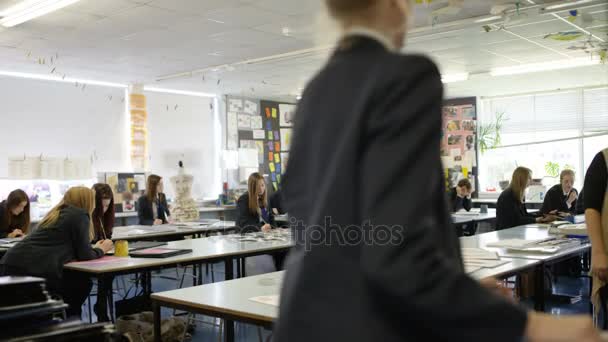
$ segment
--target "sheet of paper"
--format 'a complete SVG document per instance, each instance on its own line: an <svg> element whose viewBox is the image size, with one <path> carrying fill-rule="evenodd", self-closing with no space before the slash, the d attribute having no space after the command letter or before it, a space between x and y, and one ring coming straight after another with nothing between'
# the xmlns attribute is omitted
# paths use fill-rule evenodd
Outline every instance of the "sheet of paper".
<svg viewBox="0 0 608 342"><path fill-rule="evenodd" d="M243 107L243 101L240 99L229 99L228 104L228 110L231 112L242 112L244 108Z"/></svg>
<svg viewBox="0 0 608 342"><path fill-rule="evenodd" d="M282 144L282 150L285 151L289 151L291 147L292 131L292 129L287 128L281 128L280 131L280 136Z"/></svg>
<svg viewBox="0 0 608 342"><path fill-rule="evenodd" d="M263 130L254 130L253 133L253 139L264 139L265 135L265 131Z"/></svg>
<svg viewBox="0 0 608 342"><path fill-rule="evenodd" d="M248 114L253 115L258 115L259 113L258 109L258 105L256 102L248 100L245 100L244 102L244 106L243 111Z"/></svg>
<svg viewBox="0 0 608 342"><path fill-rule="evenodd" d="M252 116L245 114L239 114L238 117L238 129L245 130L250 130L251 128L251 120Z"/></svg>
<svg viewBox="0 0 608 342"><path fill-rule="evenodd" d="M461 248L461 252L464 259L479 259L494 260L498 260L500 259L497 253L493 251L489 251L484 249L478 248Z"/></svg>
<svg viewBox="0 0 608 342"><path fill-rule="evenodd" d="M277 118L277 110L276 108L272 108L272 118Z"/></svg>
<svg viewBox="0 0 608 342"><path fill-rule="evenodd" d="M531 240L521 239L508 239L486 244L487 247L510 248L519 248L530 247L534 245L542 242L551 240L556 238L552 237L551 238L535 239Z"/></svg>
<svg viewBox="0 0 608 342"><path fill-rule="evenodd" d="M474 267L489 268L493 268L504 265L509 263L511 261L505 260L465 260L463 264Z"/></svg>
<svg viewBox="0 0 608 342"><path fill-rule="evenodd" d="M263 123L262 118L263 117L255 115L257 116L251 116L251 129L256 130L261 130L263 127Z"/></svg>
<svg viewBox="0 0 608 342"><path fill-rule="evenodd" d="M280 126L283 127L290 127L293 125L293 121L295 114L295 110L296 106L295 105L285 104L279 104L280 122Z"/></svg>
<svg viewBox="0 0 608 342"><path fill-rule="evenodd" d="M468 265L465 264L465 272L468 274L472 273L481 269L482 268L478 266Z"/></svg>

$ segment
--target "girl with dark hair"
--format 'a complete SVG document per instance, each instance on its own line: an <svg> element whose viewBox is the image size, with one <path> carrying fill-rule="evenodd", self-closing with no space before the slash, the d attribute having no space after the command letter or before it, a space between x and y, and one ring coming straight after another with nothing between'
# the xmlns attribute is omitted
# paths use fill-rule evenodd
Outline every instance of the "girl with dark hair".
<svg viewBox="0 0 608 342"><path fill-rule="evenodd" d="M0 238L4 238L7 237L12 238L24 236L28 233L30 222L30 203L29 198L23 190L18 189L11 192L6 200L0 203Z"/></svg>
<svg viewBox="0 0 608 342"><path fill-rule="evenodd" d="M114 225L115 210L114 207L114 196L111 188L108 184L98 183L91 188L95 191L95 207L92 216L95 234L94 241L98 241L102 240L111 239Z"/></svg>

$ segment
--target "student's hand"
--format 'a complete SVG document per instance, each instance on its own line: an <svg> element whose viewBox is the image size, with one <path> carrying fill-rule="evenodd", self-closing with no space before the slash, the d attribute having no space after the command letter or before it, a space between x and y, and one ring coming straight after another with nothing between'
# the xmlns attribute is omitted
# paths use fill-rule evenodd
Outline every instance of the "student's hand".
<svg viewBox="0 0 608 342"><path fill-rule="evenodd" d="M94 248L98 248L102 250L104 253L105 254L109 251L114 247L112 240L108 240L110 239L106 240L101 240L96 243L94 247Z"/></svg>
<svg viewBox="0 0 608 342"><path fill-rule="evenodd" d="M277 209L278 208L272 208L273 214L275 215L279 215L279 213Z"/></svg>
<svg viewBox="0 0 608 342"><path fill-rule="evenodd" d="M514 302L512 291L508 288L504 287L503 284L494 278L484 278L479 281L482 286L483 287L489 290L495 294L508 300Z"/></svg>
<svg viewBox="0 0 608 342"><path fill-rule="evenodd" d="M160 219L155 219L153 223L153 225L162 225L163 223L164 222Z"/></svg>
<svg viewBox="0 0 608 342"><path fill-rule="evenodd" d="M601 340L599 333L595 328L590 317L581 315L575 316L568 316L558 317L543 313L529 312L526 330L526 341L533 342L550 342L570 341L585 342L600 342Z"/></svg>
<svg viewBox="0 0 608 342"><path fill-rule="evenodd" d="M270 224L264 224L261 229L264 233L270 232L272 228Z"/></svg>
<svg viewBox="0 0 608 342"><path fill-rule="evenodd" d="M573 202L577 200L578 196L575 191L571 191L568 197L567 202L570 205L572 205Z"/></svg>
<svg viewBox="0 0 608 342"><path fill-rule="evenodd" d="M24 234L22 230L20 229L16 229L7 235L8 238L13 238L20 237L24 236Z"/></svg>
<svg viewBox="0 0 608 342"><path fill-rule="evenodd" d="M591 265L591 273L596 276L602 281L607 282L608 280L608 257L604 253L592 252Z"/></svg>
<svg viewBox="0 0 608 342"><path fill-rule="evenodd" d="M550 214L539 217L536 220L537 223L550 223L555 221L559 219L557 216Z"/></svg>

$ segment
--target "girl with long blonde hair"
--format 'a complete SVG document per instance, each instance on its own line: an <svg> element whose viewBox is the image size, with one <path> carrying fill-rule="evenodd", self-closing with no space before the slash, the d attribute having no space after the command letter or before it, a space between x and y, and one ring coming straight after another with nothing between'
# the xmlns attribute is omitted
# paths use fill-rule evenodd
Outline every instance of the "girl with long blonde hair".
<svg viewBox="0 0 608 342"><path fill-rule="evenodd" d="M91 287L91 282L89 278L74 273L64 272L63 266L72 261L85 261L99 258L113 248L112 240L100 240L92 247L90 243L95 233L90 218L95 206L95 192L87 187L73 187L66 192L63 198L42 220L36 230L7 252L0 262L2 273L6 275L28 275L46 278L48 290L52 293L60 296L69 306L67 310L69 316L80 316L82 305L90 293Z"/></svg>

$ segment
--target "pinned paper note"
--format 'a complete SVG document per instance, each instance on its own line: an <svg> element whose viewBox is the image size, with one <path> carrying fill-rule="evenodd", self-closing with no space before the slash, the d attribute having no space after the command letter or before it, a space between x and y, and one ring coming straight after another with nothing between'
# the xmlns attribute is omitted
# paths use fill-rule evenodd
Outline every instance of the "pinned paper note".
<svg viewBox="0 0 608 342"><path fill-rule="evenodd" d="M277 163L276 166L276 172L279 174L283 173L282 172L282 165L281 163Z"/></svg>
<svg viewBox="0 0 608 342"><path fill-rule="evenodd" d="M255 102L247 100L245 100L244 103L244 112L249 114L252 115L258 115L258 104Z"/></svg>
<svg viewBox="0 0 608 342"><path fill-rule="evenodd" d="M264 131L265 130L254 130L253 133L253 139L264 139L265 136Z"/></svg>
<svg viewBox="0 0 608 342"><path fill-rule="evenodd" d="M280 164L278 164L277 167L277 181L280 185L281 181L281 171L279 167L280 167Z"/></svg>
<svg viewBox="0 0 608 342"><path fill-rule="evenodd" d="M273 140L273 135L272 131L268 131L268 140Z"/></svg>
<svg viewBox="0 0 608 342"><path fill-rule="evenodd" d="M274 144L272 142L268 142L268 150L270 151L274 151Z"/></svg>
<svg viewBox="0 0 608 342"><path fill-rule="evenodd" d="M282 146L283 150L286 151L290 150L291 146L292 133L292 129L288 129L282 128L280 130L280 134Z"/></svg>
<svg viewBox="0 0 608 342"><path fill-rule="evenodd" d="M240 129L244 129L248 130L251 129L251 116L246 114L239 114L238 117L238 128Z"/></svg>
<svg viewBox="0 0 608 342"><path fill-rule="evenodd" d="M266 123L266 129L267 131L271 131L272 129L272 123L269 119Z"/></svg>
<svg viewBox="0 0 608 342"><path fill-rule="evenodd" d="M272 117L271 116L270 108L266 107L265 109L266 117L268 118Z"/></svg>
<svg viewBox="0 0 608 342"><path fill-rule="evenodd" d="M274 140L280 140L280 135L278 131L274 131Z"/></svg>
<svg viewBox="0 0 608 342"><path fill-rule="evenodd" d="M272 118L277 118L277 110L276 108L272 108Z"/></svg>
<svg viewBox="0 0 608 342"><path fill-rule="evenodd" d="M239 99L229 99L229 105L228 103L229 111L234 112L242 112L243 110L243 101Z"/></svg>
<svg viewBox="0 0 608 342"><path fill-rule="evenodd" d="M276 142L275 141L274 146L276 152L280 152L281 151L281 147L280 142Z"/></svg>
<svg viewBox="0 0 608 342"><path fill-rule="evenodd" d="M273 161L274 157L274 153L273 152L269 152L268 155L268 159L269 161Z"/></svg>
<svg viewBox="0 0 608 342"><path fill-rule="evenodd" d="M454 157L457 156L461 156L461 152L462 152L460 148L452 148L454 149L450 149L450 156Z"/></svg>
<svg viewBox="0 0 608 342"><path fill-rule="evenodd" d="M277 182L273 182L273 185L274 191L278 191L278 184Z"/></svg>
<svg viewBox="0 0 608 342"><path fill-rule="evenodd" d="M273 162L270 162L269 164L269 168L270 172L275 172L276 170L275 171L275 166Z"/></svg>
<svg viewBox="0 0 608 342"><path fill-rule="evenodd" d="M280 163L280 155L281 154L277 153L274 155L274 159L275 163Z"/></svg>
<svg viewBox="0 0 608 342"><path fill-rule="evenodd" d="M251 116L251 129L261 129L263 128L262 117L260 116Z"/></svg>
<svg viewBox="0 0 608 342"><path fill-rule="evenodd" d="M271 173L271 179L274 183L275 182L277 181L276 177L276 173L272 172L274 173Z"/></svg>

